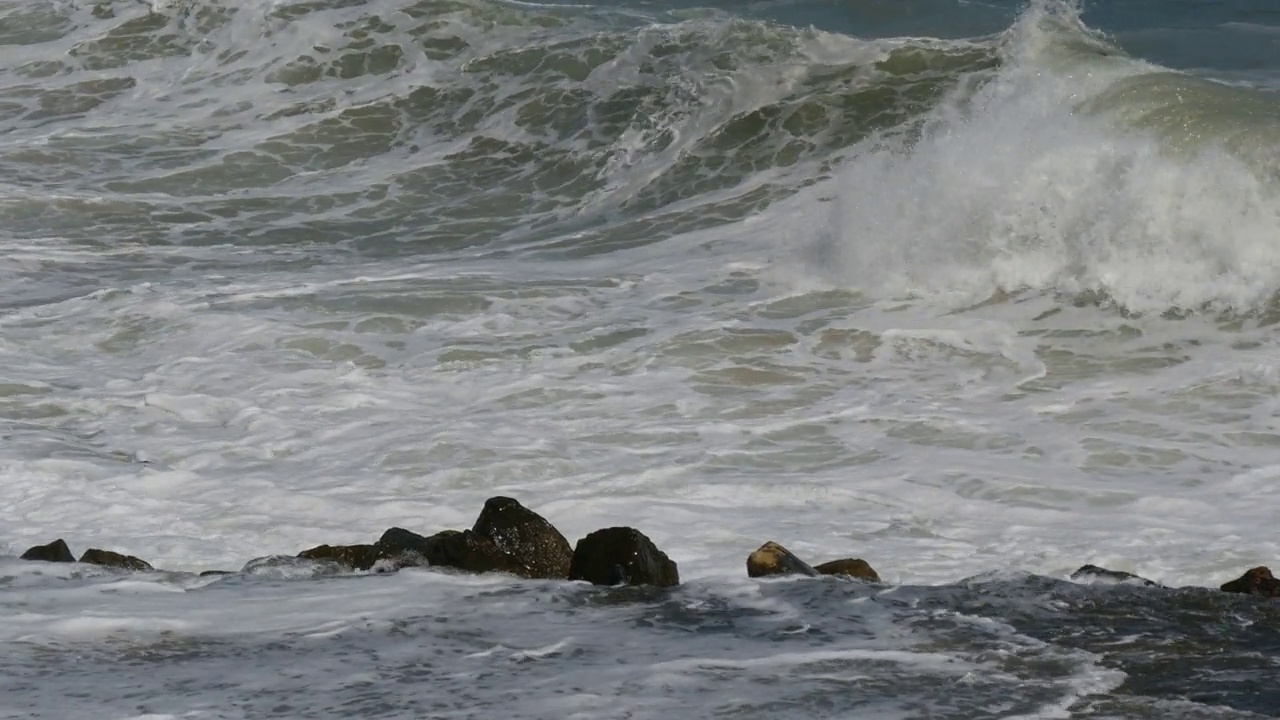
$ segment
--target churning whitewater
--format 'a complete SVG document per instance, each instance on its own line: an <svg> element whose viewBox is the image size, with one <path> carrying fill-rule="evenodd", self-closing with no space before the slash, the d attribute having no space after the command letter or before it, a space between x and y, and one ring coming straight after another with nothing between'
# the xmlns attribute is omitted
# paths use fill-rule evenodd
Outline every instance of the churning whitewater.
<svg viewBox="0 0 1280 720"><path fill-rule="evenodd" d="M0 718L848 718L1280 718L1280 604L1215 590L1253 566L1280 562L1280 340L1280 18L1269 3L846 1L525 3L488 0L0 1ZM367 544L393 525L425 534L470 527L486 497L514 496L576 540L601 527L635 526L678 562L682 586L662 591L411 568L390 575L344 572L329 564L281 558L319 544ZM745 556L768 539L808 557L865 557L885 582L746 578ZM18 560L26 548L56 539L143 557L161 572ZM1141 575L1165 586L1081 584L1067 577L1086 562Z"/></svg>

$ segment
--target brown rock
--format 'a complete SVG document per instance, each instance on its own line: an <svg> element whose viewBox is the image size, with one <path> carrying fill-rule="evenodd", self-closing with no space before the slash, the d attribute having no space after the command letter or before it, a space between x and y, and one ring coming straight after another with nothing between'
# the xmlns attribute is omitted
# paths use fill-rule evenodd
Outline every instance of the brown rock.
<svg viewBox="0 0 1280 720"><path fill-rule="evenodd" d="M346 546L332 546L325 544L298 553L297 557L305 559L331 561L343 566L362 571L370 569L378 559L378 551L376 546L365 544Z"/></svg>
<svg viewBox="0 0 1280 720"><path fill-rule="evenodd" d="M747 569L749 577L760 577L777 575L800 574L810 576L819 576L818 570L805 563L784 547L772 541L768 541L754 552L750 554L747 560Z"/></svg>
<svg viewBox="0 0 1280 720"><path fill-rule="evenodd" d="M133 571L150 571L154 569L150 564L136 557L105 550L91 548L85 551L78 562L109 567L115 567Z"/></svg>
<svg viewBox="0 0 1280 720"><path fill-rule="evenodd" d="M1275 579L1268 567L1260 566L1248 570L1242 577L1221 585L1221 590L1225 592L1258 595L1266 597L1280 597L1280 580Z"/></svg>
<svg viewBox="0 0 1280 720"><path fill-rule="evenodd" d="M27 560L70 563L76 561L69 548L63 539L58 539L45 545L31 547L21 555L20 559Z"/></svg>
<svg viewBox="0 0 1280 720"><path fill-rule="evenodd" d="M585 580L596 585L651 585L661 588L679 585L678 567L642 533L630 527L614 527L593 532L577 542L572 558L569 580Z"/></svg>
<svg viewBox="0 0 1280 720"><path fill-rule="evenodd" d="M881 582L880 578L876 572L865 560L849 558L830 561L816 566L814 570L823 575L837 575L872 582Z"/></svg>

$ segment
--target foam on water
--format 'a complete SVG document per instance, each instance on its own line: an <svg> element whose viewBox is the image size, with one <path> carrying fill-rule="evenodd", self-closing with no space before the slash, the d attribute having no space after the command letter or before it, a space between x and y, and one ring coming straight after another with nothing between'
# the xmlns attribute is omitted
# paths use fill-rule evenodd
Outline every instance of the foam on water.
<svg viewBox="0 0 1280 720"><path fill-rule="evenodd" d="M878 294L957 295L960 302L978 302L993 294L1028 290L1100 295L1134 312L1194 309L1252 311L1265 307L1280 286L1280 250L1273 240L1280 231L1280 200L1274 144L1280 99L1269 93L1250 93L1176 75L1117 54L1080 24L1070 8L1058 3L1036 3L1003 38L1006 63L994 79L975 92L964 89L929 121L918 140L864 152L845 166L833 190L831 227L818 254L831 277Z"/></svg>
<svg viewBox="0 0 1280 720"><path fill-rule="evenodd" d="M1086 561L1176 585L1214 586L1277 556L1272 507L1280 497L1280 351L1273 329L1280 268L1271 94L1175 73L1125 55L1062 2L1036 2L1002 35L967 39L863 38L702 12L390 2L253 5L109 3L112 19L75 5L3 6L3 54L0 155L6 251L0 259L0 545L11 555L54 538L135 554L170 572L120 577L102 569L0 560L0 712L21 716L381 716L660 717L698 708L731 716L1024 717L1227 717L1266 711L1271 694L1230 690L1231 664L1254 683L1273 644L1269 609L1211 595L1052 584ZM392 525L425 532L470 526L486 496L514 495L576 539L601 526L636 525L677 561L687 586L671 594L595 592L577 586L408 570L394 576L345 576L334 566L281 558L313 545L368 542ZM746 580L742 559L769 538L812 560L866 557L889 585ZM1166 634L1203 650L1201 676L1151 669ZM84 696L39 681L51 676L77 682ZM244 570L229 578L196 578L202 569Z"/></svg>

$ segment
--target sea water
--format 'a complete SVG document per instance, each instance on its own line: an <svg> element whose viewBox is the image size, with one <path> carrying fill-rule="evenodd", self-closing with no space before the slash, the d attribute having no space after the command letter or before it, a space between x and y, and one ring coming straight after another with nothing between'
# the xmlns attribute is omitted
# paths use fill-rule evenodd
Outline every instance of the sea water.
<svg viewBox="0 0 1280 720"><path fill-rule="evenodd" d="M1270 1L962 2L958 0L535 3L491 0L117 1L13 0L0 3L0 694L2 718L817 718L1236 718L1280 715L1280 606L1206 590L1280 556L1280 340L1280 15ZM636 526L679 563L683 586L663 592L410 569L391 575L352 574L309 562L249 561L321 545L370 542L391 525L425 533L469 526L492 495L512 495L576 539L602 526ZM862 556L885 583L746 579L745 555L770 539L813 561ZM141 574L17 560L18 553L55 538L141 556L164 572ZM1079 585L1065 579L1085 562L1136 573L1178 590Z"/></svg>

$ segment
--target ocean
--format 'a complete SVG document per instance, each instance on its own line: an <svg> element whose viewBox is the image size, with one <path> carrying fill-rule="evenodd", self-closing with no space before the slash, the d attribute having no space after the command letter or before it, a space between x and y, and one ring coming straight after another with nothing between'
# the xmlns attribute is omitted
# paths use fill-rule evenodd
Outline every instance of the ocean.
<svg viewBox="0 0 1280 720"><path fill-rule="evenodd" d="M616 0L536 3L511 0L0 0L0 718L123 720L305 718L1280 718L1280 603L1219 592L1218 585L1280 558L1280 13L1275 0ZM679 564L680 588L617 588L415 568L380 575L279 558L319 544L370 543L392 525L424 533L470 527L488 496L511 496L552 521L571 542L600 527L635 526ZM770 539L812 561L864 557L884 582L746 577L745 556ZM163 571L146 573L18 560L25 548L54 540L137 555ZM1138 574L1164 587L1071 581L1084 563Z"/></svg>

